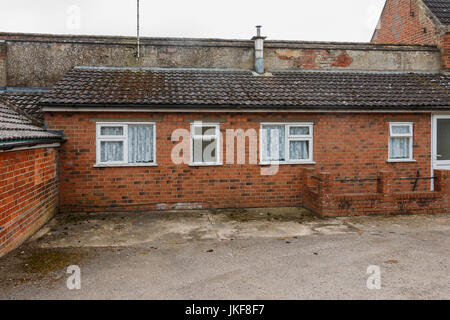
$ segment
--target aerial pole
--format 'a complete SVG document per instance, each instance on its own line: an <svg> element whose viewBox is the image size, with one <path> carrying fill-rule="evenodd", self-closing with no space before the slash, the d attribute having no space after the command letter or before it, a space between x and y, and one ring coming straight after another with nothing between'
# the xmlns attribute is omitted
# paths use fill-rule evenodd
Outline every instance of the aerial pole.
<svg viewBox="0 0 450 320"><path fill-rule="evenodd" d="M137 0L137 53L136 57L138 62L140 58L140 38L139 31L140 33L139 27L140 27L139 6L139 0Z"/></svg>

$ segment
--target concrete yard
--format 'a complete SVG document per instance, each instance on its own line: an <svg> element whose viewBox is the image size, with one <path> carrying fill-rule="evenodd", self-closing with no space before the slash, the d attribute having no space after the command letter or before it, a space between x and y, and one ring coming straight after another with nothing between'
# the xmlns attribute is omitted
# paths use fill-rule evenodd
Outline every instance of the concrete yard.
<svg viewBox="0 0 450 320"><path fill-rule="evenodd" d="M59 214L25 244L0 259L0 299L450 299L450 214L410 216L319 218L302 209L292 208L213 210L131 213L93 213ZM78 265L81 271L81 289L68 290L66 283L69 276L66 268L71 265ZM381 289L367 289L367 268L373 265L379 267L381 272Z"/></svg>

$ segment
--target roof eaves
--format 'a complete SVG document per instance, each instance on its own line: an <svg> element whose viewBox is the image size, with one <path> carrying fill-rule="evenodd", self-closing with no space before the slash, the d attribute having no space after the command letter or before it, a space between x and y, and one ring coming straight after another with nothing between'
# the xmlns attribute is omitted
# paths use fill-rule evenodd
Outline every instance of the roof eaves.
<svg viewBox="0 0 450 320"><path fill-rule="evenodd" d="M142 108L151 110L151 108L159 109L164 108L175 109L180 109L184 108L191 109L216 109L220 112L220 109L260 109L277 110L290 109L313 110L352 110L361 111L368 110L366 111L378 110L382 111L393 110L403 110L407 109L429 111L446 109L450 109L450 105L445 104L429 107L425 107L422 105L400 106L385 106L385 107L361 105L342 105L338 106L334 105L325 106L311 105L291 105L282 106L260 105L198 105L176 104L156 104L152 105L146 104L128 104L113 103L105 105L103 104L74 104L48 103L44 105L50 107L85 108L89 108L93 107L101 109L104 108L119 108L123 107L132 108Z"/></svg>
<svg viewBox="0 0 450 320"><path fill-rule="evenodd" d="M64 142L65 140L61 137L56 137L56 136L53 138L44 138L24 139L20 139L8 140L0 141L0 150L8 150L19 147L30 147L38 145L54 143L60 142Z"/></svg>

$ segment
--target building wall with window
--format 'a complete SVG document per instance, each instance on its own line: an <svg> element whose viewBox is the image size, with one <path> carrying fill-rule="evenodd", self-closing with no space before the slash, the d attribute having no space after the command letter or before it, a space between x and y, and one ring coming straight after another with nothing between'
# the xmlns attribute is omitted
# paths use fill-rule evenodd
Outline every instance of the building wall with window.
<svg viewBox="0 0 450 320"><path fill-rule="evenodd" d="M305 187L301 168L314 168L318 171L331 173L331 178L375 178L379 171L390 170L397 177L415 177L418 172L422 176L430 176L431 124L430 114L422 113L184 113L128 113L46 112L45 117L50 129L63 130L67 141L61 147L60 170L61 174L60 197L62 211L96 210L100 211L125 210L292 206L302 205ZM336 193L376 191L376 182L368 180L357 183L334 183ZM198 147L203 150L218 143L218 153L210 152L211 158L193 157ZM394 191L412 191L412 180L395 180ZM430 191L430 180L420 180L415 191ZM227 131L241 129L234 141L234 150L230 146ZM239 154L238 138L245 138L245 162ZM139 140L130 139L130 130L142 131ZM185 155L181 152L183 140L191 154ZM278 168L270 160L282 158ZM261 154L267 161L261 164ZM138 126L149 126L142 130Z"/></svg>

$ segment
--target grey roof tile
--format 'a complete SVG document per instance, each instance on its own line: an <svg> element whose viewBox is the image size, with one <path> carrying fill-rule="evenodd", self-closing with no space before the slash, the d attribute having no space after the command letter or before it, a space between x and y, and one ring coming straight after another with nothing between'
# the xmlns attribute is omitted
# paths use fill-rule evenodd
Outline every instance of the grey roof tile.
<svg viewBox="0 0 450 320"><path fill-rule="evenodd" d="M433 13L439 20L442 24L446 25L450 25L450 0L422 0L425 4Z"/></svg>
<svg viewBox="0 0 450 320"><path fill-rule="evenodd" d="M387 109L410 108L450 108L450 73L354 72L342 71L274 71L271 76L256 76L249 70L160 69L93 68L84 67L71 69L53 89L44 95L40 102L42 105L81 106L206 106L224 107L239 106L352 108L378 108Z"/></svg>
<svg viewBox="0 0 450 320"><path fill-rule="evenodd" d="M48 132L43 128L34 124L33 121L26 116L22 114L11 106L5 103L0 100L0 148L12 141L22 141L48 139L60 139L58 135Z"/></svg>
<svg viewBox="0 0 450 320"><path fill-rule="evenodd" d="M41 121L45 120L44 119L44 114L41 108L38 103L44 91L40 90L41 91L34 91L29 90L25 91L10 91L0 92L0 98L1 98L21 108L24 112L33 117Z"/></svg>

